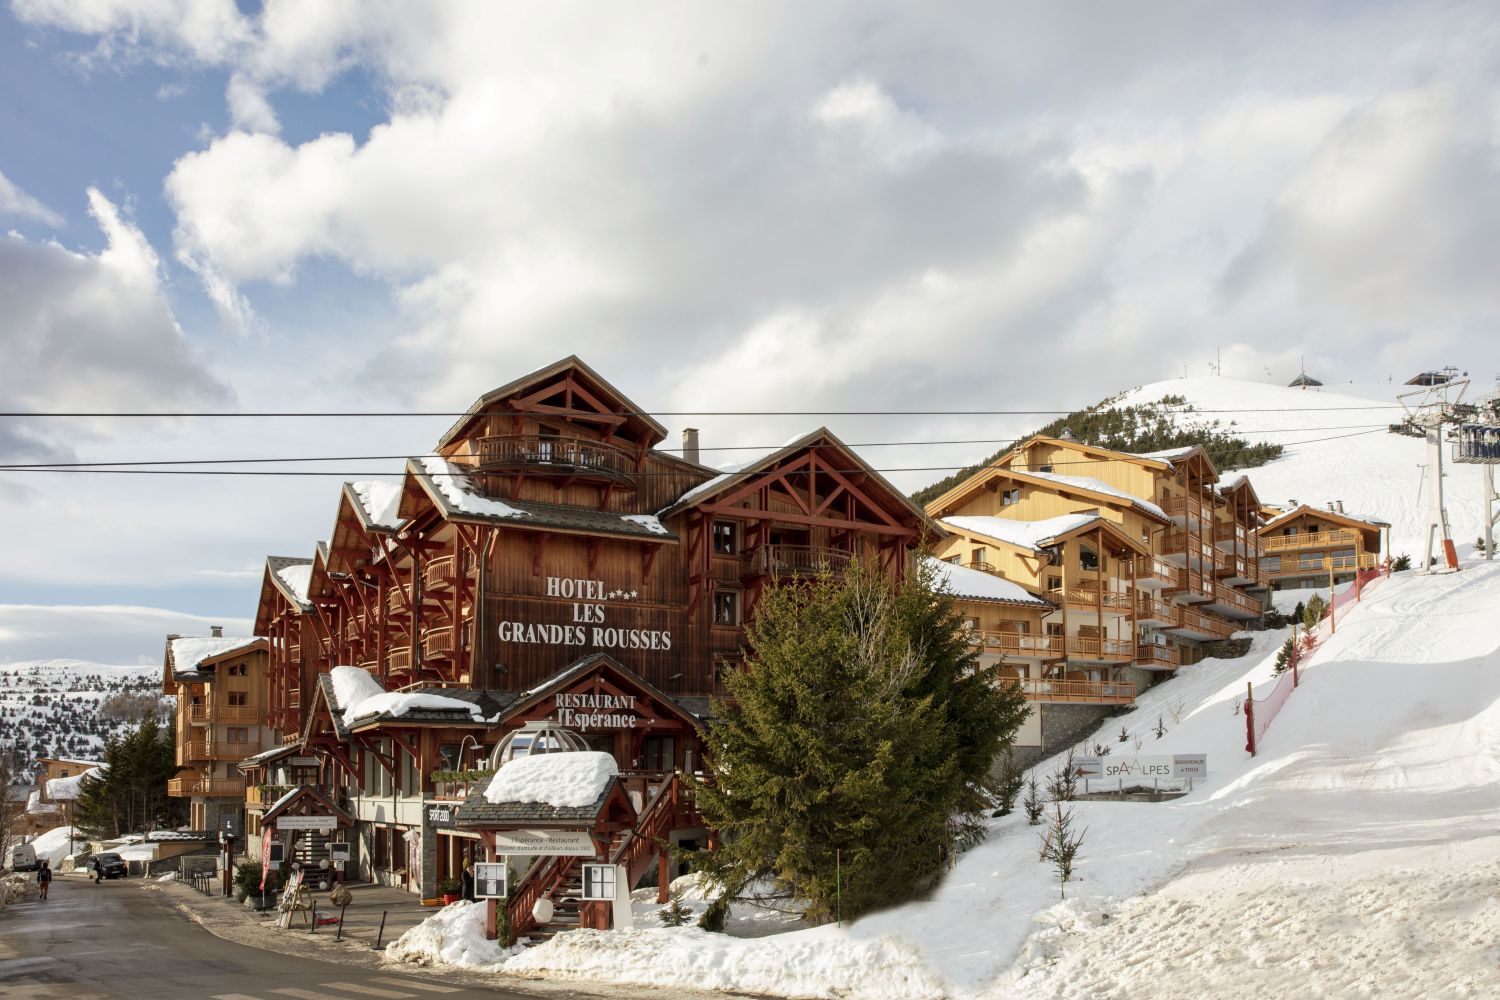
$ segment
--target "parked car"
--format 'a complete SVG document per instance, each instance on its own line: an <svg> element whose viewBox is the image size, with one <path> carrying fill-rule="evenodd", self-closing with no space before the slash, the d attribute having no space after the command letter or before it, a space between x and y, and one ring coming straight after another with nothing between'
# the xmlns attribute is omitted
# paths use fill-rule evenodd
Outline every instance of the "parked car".
<svg viewBox="0 0 1500 1000"><path fill-rule="evenodd" d="M89 867L90 873L94 870L93 866L96 861L104 879L125 878L128 874L128 867L120 855L113 853L102 853L95 856Z"/></svg>
<svg viewBox="0 0 1500 1000"><path fill-rule="evenodd" d="M39 864L34 847L29 844L15 844L7 850L4 867L14 871L33 871L39 869Z"/></svg>

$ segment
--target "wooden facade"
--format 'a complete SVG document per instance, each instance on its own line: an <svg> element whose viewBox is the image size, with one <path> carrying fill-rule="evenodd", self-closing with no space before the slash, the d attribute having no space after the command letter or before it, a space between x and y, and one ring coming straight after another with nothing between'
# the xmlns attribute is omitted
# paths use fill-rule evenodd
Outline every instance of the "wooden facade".
<svg viewBox="0 0 1500 1000"><path fill-rule="evenodd" d="M1390 526L1387 522L1346 514L1338 510L1299 505L1272 518L1258 532L1261 553L1260 566L1263 575L1275 589L1317 588L1351 581L1360 570L1373 568L1381 562L1385 549L1383 538Z"/></svg>
<svg viewBox="0 0 1500 1000"><path fill-rule="evenodd" d="M409 460L399 483L351 482L340 491L330 538L306 559L268 559L256 622L269 644L267 715L287 743L321 762L307 779L355 819L362 876L404 884L426 897L483 843L479 835L436 821L455 791L431 775L476 767L505 734L542 719L578 724L592 747L610 752L641 798L652 795L671 772L695 769L700 750L696 728L727 672L741 667L744 629L766 587L862 561L895 578L911 571L919 546L940 534L931 520L828 431L821 428L729 474L659 450L667 431L579 359L567 358L484 395L443 435L430 455ZM460 700L474 710L379 715L346 723L329 678L334 665L362 668L388 692L422 692ZM602 703L590 691L636 705L627 724L612 729L573 707ZM649 813L662 838L681 837L691 810Z"/></svg>

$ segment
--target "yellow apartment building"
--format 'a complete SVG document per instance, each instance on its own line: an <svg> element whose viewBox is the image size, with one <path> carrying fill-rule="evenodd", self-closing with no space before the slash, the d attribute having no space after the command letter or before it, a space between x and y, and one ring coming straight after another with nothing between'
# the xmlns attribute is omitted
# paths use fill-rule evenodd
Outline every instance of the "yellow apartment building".
<svg viewBox="0 0 1500 1000"><path fill-rule="evenodd" d="M1384 539L1391 525L1379 519L1342 512L1340 504L1329 504L1326 510L1303 504L1279 514L1267 522L1258 532L1261 550L1260 564L1262 573L1275 590L1326 587L1330 582L1330 571L1334 584L1350 582L1358 571L1379 565L1387 549Z"/></svg>
<svg viewBox="0 0 1500 1000"><path fill-rule="evenodd" d="M237 766L242 760L272 746L272 731L267 727L265 699L268 644L263 637L224 637L216 626L211 637L169 636L166 644L163 691L176 697L174 728L179 774L168 783L169 796L189 798L189 825L193 830L218 831L223 816L234 815L242 826L246 781Z"/></svg>

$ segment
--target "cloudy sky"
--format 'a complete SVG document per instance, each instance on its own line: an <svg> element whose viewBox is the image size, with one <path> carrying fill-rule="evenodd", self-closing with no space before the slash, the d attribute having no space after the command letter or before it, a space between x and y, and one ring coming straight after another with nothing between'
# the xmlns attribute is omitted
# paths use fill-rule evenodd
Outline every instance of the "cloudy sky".
<svg viewBox="0 0 1500 1000"><path fill-rule="evenodd" d="M9 0L0 25L0 410L24 411L462 410L478 393L569 352L581 355L676 430L697 424L708 447L770 445L824 422L851 443L961 439L969 444L865 450L879 468L953 467L1040 422L1038 417L685 416L691 411L1065 409L1184 371L1287 382L1302 363L1328 382L1371 382L1451 363L1491 379L1500 368L1494 250L1500 241L1500 14L1488 3L1029 4L575 4L354 2L350 0ZM306 554L331 525L338 478L0 473L0 659L68 655L123 663L160 657L160 632L245 627L265 554ZM0 416L0 463L368 456L299 468L359 475L389 472L436 441L447 418L53 418ZM891 476L912 489L943 474L916 470Z"/></svg>

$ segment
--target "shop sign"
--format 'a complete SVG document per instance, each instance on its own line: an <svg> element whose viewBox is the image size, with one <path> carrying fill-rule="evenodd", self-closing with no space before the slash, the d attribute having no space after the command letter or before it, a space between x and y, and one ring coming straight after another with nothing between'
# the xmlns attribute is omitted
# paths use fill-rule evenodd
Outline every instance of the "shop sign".
<svg viewBox="0 0 1500 1000"><path fill-rule="evenodd" d="M452 826L454 819L454 810L452 806L429 806L427 812L428 823L437 826Z"/></svg>
<svg viewBox="0 0 1500 1000"><path fill-rule="evenodd" d="M277 830L303 830L326 831L337 827L338 823L336 818L332 816L286 816L278 817L273 821Z"/></svg>
<svg viewBox="0 0 1500 1000"><path fill-rule="evenodd" d="M586 693L560 693L555 696L556 721L562 727L586 732L591 729L632 729L637 727L639 720L635 710L636 696Z"/></svg>
<svg viewBox="0 0 1500 1000"><path fill-rule="evenodd" d="M608 623L608 610L636 600L640 593L634 590L610 589L601 581L549 576L546 580L546 597L568 601L569 619L563 623L550 623L504 620L497 622L497 635L500 642L587 647L602 650L670 651L672 647L671 631L622 627Z"/></svg>
<svg viewBox="0 0 1500 1000"><path fill-rule="evenodd" d="M589 832L580 830L533 830L502 830L495 833L495 850L502 854L536 856L560 856L593 857L599 852Z"/></svg>
<svg viewBox="0 0 1500 1000"><path fill-rule="evenodd" d="M296 767L315 768L319 766L319 758L311 756L294 756L289 758L287 762L289 766Z"/></svg>
<svg viewBox="0 0 1500 1000"><path fill-rule="evenodd" d="M1075 774L1080 779L1132 780L1151 779L1170 779L1206 777L1208 773L1205 754L1171 755L1080 757L1074 758Z"/></svg>

